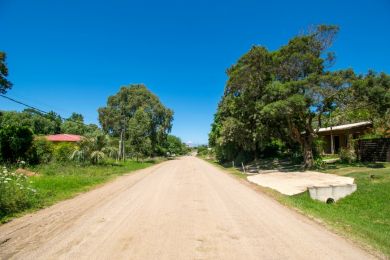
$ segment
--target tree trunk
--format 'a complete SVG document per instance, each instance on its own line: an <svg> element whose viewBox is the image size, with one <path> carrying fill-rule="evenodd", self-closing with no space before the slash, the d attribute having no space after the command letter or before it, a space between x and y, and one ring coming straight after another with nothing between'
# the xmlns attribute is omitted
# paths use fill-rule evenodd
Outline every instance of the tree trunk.
<svg viewBox="0 0 390 260"><path fill-rule="evenodd" d="M125 155L124 138L124 130L122 130L120 135L119 146L119 152L118 154L119 160L123 160L125 159Z"/></svg>
<svg viewBox="0 0 390 260"><path fill-rule="evenodd" d="M122 130L121 132L119 141L118 154L118 159L119 161L122 160L122 150L123 152L122 145Z"/></svg>
<svg viewBox="0 0 390 260"><path fill-rule="evenodd" d="M310 135L306 136L304 136L303 141L304 159L304 166L303 164L304 169L309 169L313 167L314 163L312 145L313 141L313 137Z"/></svg>

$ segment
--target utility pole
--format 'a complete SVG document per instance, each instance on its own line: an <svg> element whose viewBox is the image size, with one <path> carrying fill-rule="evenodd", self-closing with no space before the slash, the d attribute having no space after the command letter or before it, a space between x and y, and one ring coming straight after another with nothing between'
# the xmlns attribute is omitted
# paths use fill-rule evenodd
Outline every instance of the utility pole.
<svg viewBox="0 0 390 260"><path fill-rule="evenodd" d="M331 154L334 154L334 143L332 129L332 114L330 111L330 124L331 122L330 131L331 147Z"/></svg>

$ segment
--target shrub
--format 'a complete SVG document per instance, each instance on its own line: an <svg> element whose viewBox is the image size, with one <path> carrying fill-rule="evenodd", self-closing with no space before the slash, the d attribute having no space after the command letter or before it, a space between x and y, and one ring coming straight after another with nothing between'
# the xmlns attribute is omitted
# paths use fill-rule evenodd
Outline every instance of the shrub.
<svg viewBox="0 0 390 260"><path fill-rule="evenodd" d="M264 146L262 153L265 158L279 156L286 147L282 140L274 138L272 138L272 140Z"/></svg>
<svg viewBox="0 0 390 260"><path fill-rule="evenodd" d="M51 161L53 157L54 149L54 145L50 142L45 139L39 138L40 139L35 139L31 148L28 152L28 160L30 164L47 163Z"/></svg>
<svg viewBox="0 0 390 260"><path fill-rule="evenodd" d="M54 159L59 162L65 162L69 161L72 154L75 149L76 145L75 145L71 143L67 143L63 142L65 143L60 143L55 145L54 147L54 151L53 156L54 154Z"/></svg>
<svg viewBox="0 0 390 260"><path fill-rule="evenodd" d="M340 153L339 151L340 160L345 163L351 163L357 160L355 159L357 158L354 150L353 149L349 149L341 148Z"/></svg>
<svg viewBox="0 0 390 260"><path fill-rule="evenodd" d="M290 156L292 163L297 164L301 164L303 161L303 157L302 152L294 151Z"/></svg>
<svg viewBox="0 0 390 260"><path fill-rule="evenodd" d="M1 156L3 160L9 162L13 163L20 159L25 159L28 151L32 145L33 137L33 133L29 128L21 126L22 127L14 126L7 126L0 130L0 146Z"/></svg>
<svg viewBox="0 0 390 260"><path fill-rule="evenodd" d="M247 163L253 160L253 155L248 152L244 151L240 151L234 159L235 164L237 165L241 165L241 163Z"/></svg>
<svg viewBox="0 0 390 260"><path fill-rule="evenodd" d="M326 164L323 160L323 159L319 157L315 159L314 163L314 167L318 169L322 169L325 168Z"/></svg>
<svg viewBox="0 0 390 260"><path fill-rule="evenodd" d="M316 138L313 143L313 154L315 158L320 157L320 156L323 152L325 149L325 147L326 143L324 139L320 138Z"/></svg>
<svg viewBox="0 0 390 260"><path fill-rule="evenodd" d="M31 187L27 176L13 173L9 173L5 167L0 171L0 218L10 214L15 213L28 208L32 206L37 196L36 191Z"/></svg>

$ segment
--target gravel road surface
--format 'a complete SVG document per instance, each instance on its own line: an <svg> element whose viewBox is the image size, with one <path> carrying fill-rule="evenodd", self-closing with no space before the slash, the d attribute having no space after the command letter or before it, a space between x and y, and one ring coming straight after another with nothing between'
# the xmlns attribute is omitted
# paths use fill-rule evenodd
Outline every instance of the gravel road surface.
<svg viewBox="0 0 390 260"><path fill-rule="evenodd" d="M103 186L30 215L24 216L0 227L0 259L32 259L368 259L374 257L361 249L309 219L281 205L272 199L254 190L210 164L197 158L189 156L169 161L121 177Z"/></svg>

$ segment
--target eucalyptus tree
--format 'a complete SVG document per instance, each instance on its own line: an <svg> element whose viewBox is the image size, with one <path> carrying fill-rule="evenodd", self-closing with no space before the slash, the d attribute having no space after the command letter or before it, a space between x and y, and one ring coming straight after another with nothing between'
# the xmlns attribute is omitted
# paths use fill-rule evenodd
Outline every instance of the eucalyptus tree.
<svg viewBox="0 0 390 260"><path fill-rule="evenodd" d="M167 136L171 129L173 117L173 111L165 107L160 101L157 96L152 93L143 84L134 84L128 86L122 87L118 93L108 98L106 107L99 108L99 121L104 131L112 136L120 137L119 148L119 157L124 159L125 153L125 140L129 140L130 147L133 151L135 143L140 145L139 141L144 141L143 146L150 142L150 149L147 151L151 154L155 154L157 145L166 141ZM145 149L141 150L146 153ZM142 139L141 136L146 137Z"/></svg>
<svg viewBox="0 0 390 260"><path fill-rule="evenodd" d="M8 72L8 68L6 64L6 53L0 51L0 94L5 94L9 88L10 89L12 87L12 83L8 80L7 81Z"/></svg>

